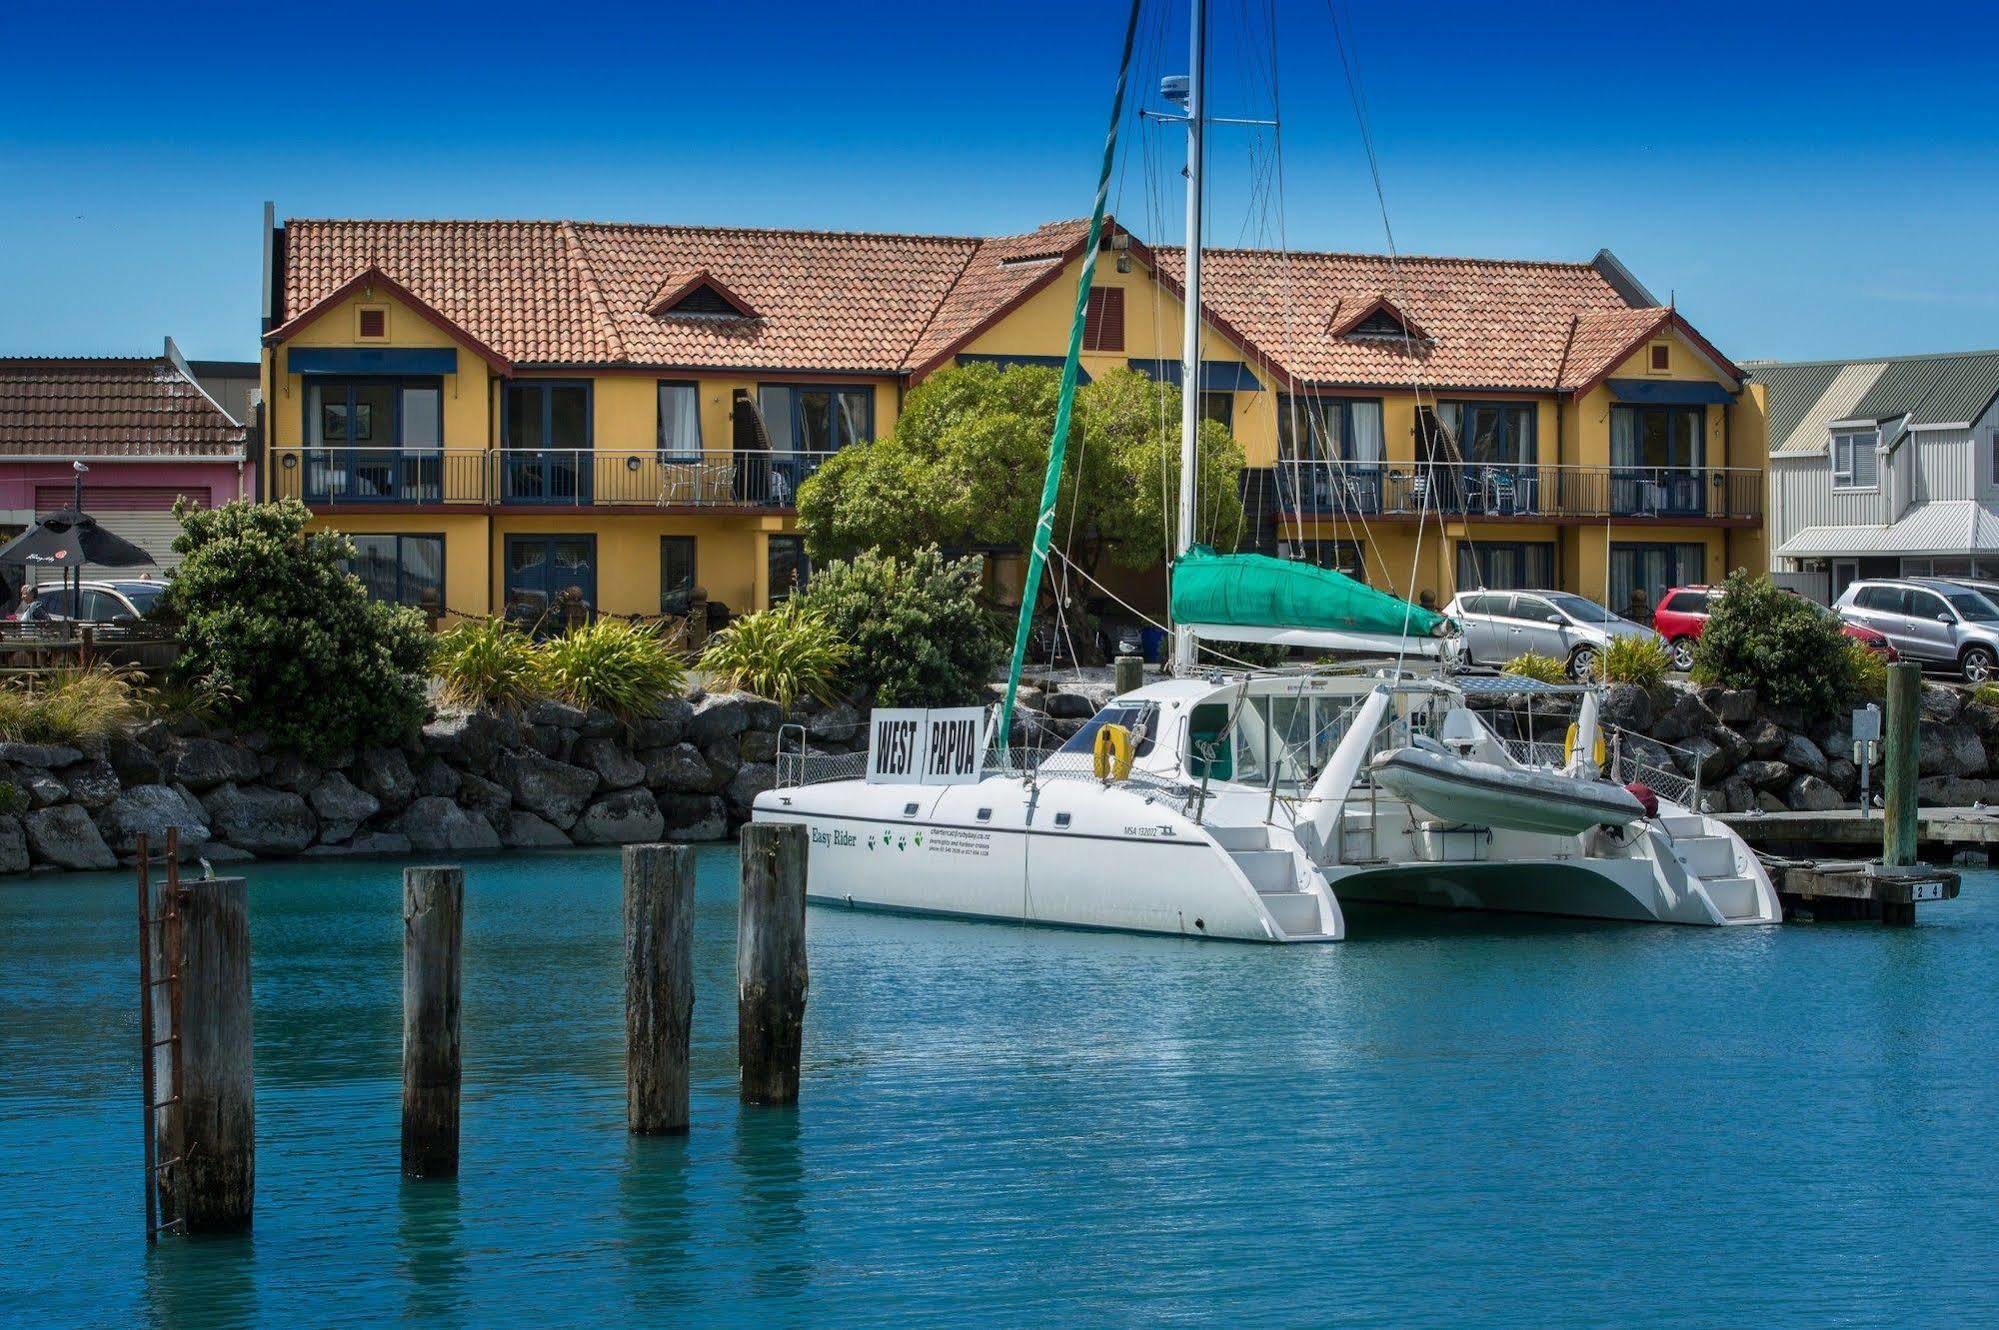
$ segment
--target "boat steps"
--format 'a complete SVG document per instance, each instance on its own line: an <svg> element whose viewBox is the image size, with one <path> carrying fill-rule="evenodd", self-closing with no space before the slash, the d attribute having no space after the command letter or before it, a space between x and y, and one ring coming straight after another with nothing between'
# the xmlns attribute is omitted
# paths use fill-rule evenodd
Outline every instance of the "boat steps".
<svg viewBox="0 0 1999 1330"><path fill-rule="evenodd" d="M1256 849L1231 851L1231 858L1260 894L1277 893L1296 892L1296 873L1291 853L1284 850Z"/></svg>
<svg viewBox="0 0 1999 1330"><path fill-rule="evenodd" d="M1290 937L1317 935L1322 932L1318 898L1311 893L1299 891L1259 893L1259 899L1282 931Z"/></svg>
<svg viewBox="0 0 1999 1330"><path fill-rule="evenodd" d="M1674 850L1680 861L1690 873L1702 878L1725 877L1735 874L1737 867L1735 844L1731 837L1700 835L1676 837L1673 843Z"/></svg>
<svg viewBox="0 0 1999 1330"><path fill-rule="evenodd" d="M1263 823L1243 825L1209 824L1205 828L1219 846L1229 851L1260 851L1269 849L1268 828Z"/></svg>
<svg viewBox="0 0 1999 1330"><path fill-rule="evenodd" d="M1699 837L1707 834L1706 819L1700 814L1676 814L1668 813L1660 816L1658 820L1662 827L1673 837Z"/></svg>
<svg viewBox="0 0 1999 1330"><path fill-rule="evenodd" d="M1701 883L1715 907L1726 919L1755 919L1759 914L1758 887L1750 877L1739 875L1705 877Z"/></svg>

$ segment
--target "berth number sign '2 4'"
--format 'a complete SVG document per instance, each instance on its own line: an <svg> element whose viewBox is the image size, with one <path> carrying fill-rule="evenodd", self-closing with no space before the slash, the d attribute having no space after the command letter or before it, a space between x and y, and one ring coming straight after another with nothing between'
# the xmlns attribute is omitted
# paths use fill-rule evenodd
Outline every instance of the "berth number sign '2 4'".
<svg viewBox="0 0 1999 1330"><path fill-rule="evenodd" d="M976 783L980 778L987 735L987 714L982 707L936 709L875 709L870 714L867 783L876 784L944 785Z"/></svg>

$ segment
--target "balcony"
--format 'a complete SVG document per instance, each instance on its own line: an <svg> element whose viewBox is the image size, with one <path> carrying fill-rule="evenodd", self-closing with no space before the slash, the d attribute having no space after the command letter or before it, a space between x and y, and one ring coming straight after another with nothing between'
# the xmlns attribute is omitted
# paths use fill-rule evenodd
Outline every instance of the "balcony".
<svg viewBox="0 0 1999 1330"><path fill-rule="evenodd" d="M1760 469L1709 467L1605 467L1555 464L1433 463L1429 464L1284 461L1276 466L1279 506L1291 516L1338 515L1414 519L1423 511L1455 518L1581 521L1616 518L1750 523L1762 519L1765 502L1764 472Z"/></svg>
<svg viewBox="0 0 1999 1330"><path fill-rule="evenodd" d="M822 465L831 452L707 451L696 454L661 454L652 450L629 452L604 449L422 449L309 447L272 449L273 496L298 499L317 509L425 507L516 508L693 508L787 510L795 506L798 486Z"/></svg>

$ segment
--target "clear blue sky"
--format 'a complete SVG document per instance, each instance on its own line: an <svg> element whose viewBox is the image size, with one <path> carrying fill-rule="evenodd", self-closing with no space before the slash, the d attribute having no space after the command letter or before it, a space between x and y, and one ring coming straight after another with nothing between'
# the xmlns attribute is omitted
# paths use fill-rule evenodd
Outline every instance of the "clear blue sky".
<svg viewBox="0 0 1999 1330"><path fill-rule="evenodd" d="M248 358L256 352L260 203L271 198L282 215L535 217L997 233L1087 211L1124 9L1123 0L1025 0L963 5L679 0L671 4L477 5L71 5L22 0L0 8L0 48L10 53L0 91L0 354L151 351L170 332L192 356ZM1999 346L1999 99L1989 67L1999 23L1990 7L1675 4L1614 13L1580 5L1334 2L1351 31L1397 240L1404 252L1585 259L1605 245L1737 358L1831 356ZM1217 113L1268 113L1266 12L1274 4L1284 121L1285 231L1293 247L1381 249L1382 231L1325 0L1215 0ZM1217 129L1213 236L1228 241L1275 227L1274 207L1251 199L1252 130ZM1133 135L1119 211L1149 239L1178 240L1178 203L1149 207L1141 136ZM1147 46L1140 91L1184 65L1184 0L1151 0L1173 29Z"/></svg>

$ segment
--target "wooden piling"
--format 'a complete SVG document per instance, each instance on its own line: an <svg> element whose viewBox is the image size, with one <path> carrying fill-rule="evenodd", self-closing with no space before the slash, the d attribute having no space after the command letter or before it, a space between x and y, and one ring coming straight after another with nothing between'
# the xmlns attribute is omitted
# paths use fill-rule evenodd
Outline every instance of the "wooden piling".
<svg viewBox="0 0 1999 1330"><path fill-rule="evenodd" d="M401 1161L404 1176L420 1178L455 1177L458 1171L461 1064L459 1024L463 894L463 870L456 867L414 867L405 870L403 900L405 931L403 994L404 1017Z"/></svg>
<svg viewBox="0 0 1999 1330"><path fill-rule="evenodd" d="M1887 667L1886 711L1884 729L1883 780L1884 803L1882 864L1888 868L1912 866L1917 862L1918 832L1919 725L1921 706L1921 668L1913 662L1898 662ZM1915 904L1884 901L1881 906L1883 922L1894 925L1914 924Z"/></svg>
<svg viewBox="0 0 1999 1330"><path fill-rule="evenodd" d="M1137 656L1121 655L1114 660L1114 685L1115 693L1120 696L1135 691L1143 686L1143 659Z"/></svg>
<svg viewBox="0 0 1999 1330"><path fill-rule="evenodd" d="M628 1129L641 1135L685 1132L689 1125L689 1052L694 993L692 970L694 901L694 865L692 849L681 845L651 844L626 846L623 853Z"/></svg>
<svg viewBox="0 0 1999 1330"><path fill-rule="evenodd" d="M738 1026L741 1101L756 1104L789 1104L797 1102L803 1021L808 985L805 927L807 832L802 825L752 824L742 827L737 972L739 993Z"/></svg>
<svg viewBox="0 0 1999 1330"><path fill-rule="evenodd" d="M167 1019L159 1024L168 1039L178 1038L177 1088L167 1077L167 1108L153 1115L160 1168L156 1178L162 1230L178 1224L182 1233L222 1233L248 1228L252 1219L255 1173L253 1030L246 882L241 877L181 881L178 886L178 925L151 938L153 975L178 981L162 985Z"/></svg>

